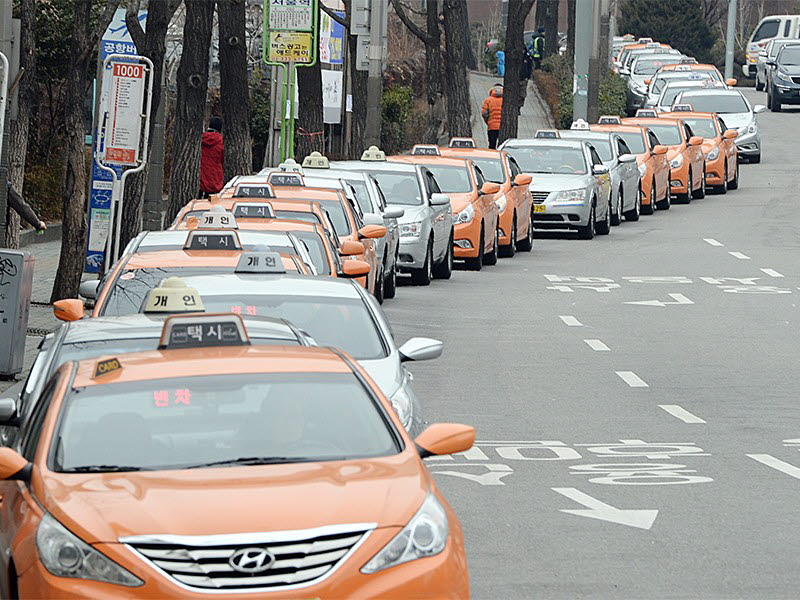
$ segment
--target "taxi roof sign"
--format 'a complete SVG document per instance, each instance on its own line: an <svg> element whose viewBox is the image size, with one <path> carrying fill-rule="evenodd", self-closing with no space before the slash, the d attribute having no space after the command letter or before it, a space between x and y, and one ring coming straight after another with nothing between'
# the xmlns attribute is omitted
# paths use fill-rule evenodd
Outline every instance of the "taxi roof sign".
<svg viewBox="0 0 800 600"><path fill-rule="evenodd" d="M653 39L649 37L641 37L636 41L640 44L643 44L652 43Z"/></svg>
<svg viewBox="0 0 800 600"><path fill-rule="evenodd" d="M386 157L384 152L377 147L378 146L373 145L363 152L359 160L366 161L386 161Z"/></svg>
<svg viewBox="0 0 800 600"><path fill-rule="evenodd" d="M195 229L190 231L183 249L186 250L241 250L242 246L238 235L235 230L203 230Z"/></svg>
<svg viewBox="0 0 800 600"><path fill-rule="evenodd" d="M237 229L237 223L234 215L226 210L221 206L213 206L210 210L201 214L196 227L198 229Z"/></svg>
<svg viewBox="0 0 800 600"><path fill-rule="evenodd" d="M232 313L215 314L185 315L169 317L165 320L158 349L171 349L250 345L250 341L240 316Z"/></svg>
<svg viewBox="0 0 800 600"><path fill-rule="evenodd" d="M475 139L471 137L452 137L449 142L448 146L451 148L476 148L477 146Z"/></svg>
<svg viewBox="0 0 800 600"><path fill-rule="evenodd" d="M681 64L698 64L697 58L693 57L685 57L681 59Z"/></svg>
<svg viewBox="0 0 800 600"><path fill-rule="evenodd" d="M278 165L278 170L286 172L304 173L302 168L293 158L288 158L283 162Z"/></svg>
<svg viewBox="0 0 800 600"><path fill-rule="evenodd" d="M426 156L441 156L441 154L438 146L431 144L417 144L412 147L411 155L417 156L421 155Z"/></svg>
<svg viewBox="0 0 800 600"><path fill-rule="evenodd" d="M241 218L267 218L272 219L276 217L274 210L271 204L258 202L241 202L233 204L232 211L234 217Z"/></svg>
<svg viewBox="0 0 800 600"><path fill-rule="evenodd" d="M148 291L143 304L141 312L146 313L168 313L191 312L204 312L204 305L196 289L188 287L178 276L163 279L158 286Z"/></svg>
<svg viewBox="0 0 800 600"><path fill-rule="evenodd" d="M580 118L573 122L570 128L572 130L589 130L590 128L589 123L583 119Z"/></svg>
<svg viewBox="0 0 800 600"><path fill-rule="evenodd" d="M305 185L302 173L294 171L274 171L269 173L268 178L268 183L277 186L300 187L304 187Z"/></svg>
<svg viewBox="0 0 800 600"><path fill-rule="evenodd" d="M686 103L678 104L672 106L672 112L693 112L693 105Z"/></svg>
<svg viewBox="0 0 800 600"><path fill-rule="evenodd" d="M602 125L615 124L621 124L621 120L619 116L615 115L601 115L598 120L598 124Z"/></svg>
<svg viewBox="0 0 800 600"><path fill-rule="evenodd" d="M658 113L653 109L637 109L635 116L638 117L649 118L653 118L658 117Z"/></svg>
<svg viewBox="0 0 800 600"><path fill-rule="evenodd" d="M274 193L271 186L265 182L266 183L248 184L240 184L235 187L233 197L236 198L275 198Z"/></svg>
<svg viewBox="0 0 800 600"><path fill-rule="evenodd" d="M324 156L318 151L315 151L310 154L306 156L302 163L302 168L323 169L329 169L329 162L328 158Z"/></svg>
<svg viewBox="0 0 800 600"><path fill-rule="evenodd" d="M686 64L680 64L675 66L675 71L687 72L692 71L691 67Z"/></svg>
<svg viewBox="0 0 800 600"><path fill-rule="evenodd" d="M280 253L267 250L255 250L242 254L235 270L236 273L286 273L282 260Z"/></svg>
<svg viewBox="0 0 800 600"><path fill-rule="evenodd" d="M553 129L540 129L535 132L534 137L538 139L560 139L560 134L557 130Z"/></svg>
<svg viewBox="0 0 800 600"><path fill-rule="evenodd" d="M646 44L646 48L660 48L661 46L661 44L657 42L647 42Z"/></svg>
<svg viewBox="0 0 800 600"><path fill-rule="evenodd" d="M92 378L93 379L118 371L122 368L120 361L116 358L99 360L95 365L95 369Z"/></svg>

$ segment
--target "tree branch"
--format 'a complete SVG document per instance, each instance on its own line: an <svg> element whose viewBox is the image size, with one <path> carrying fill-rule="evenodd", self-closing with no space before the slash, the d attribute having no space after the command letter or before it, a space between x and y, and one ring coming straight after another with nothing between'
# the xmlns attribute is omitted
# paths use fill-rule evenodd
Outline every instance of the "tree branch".
<svg viewBox="0 0 800 600"><path fill-rule="evenodd" d="M411 32L414 35L421 40L424 44L429 45L433 43L432 38L408 17L400 0L391 0L391 3L398 16L401 20Z"/></svg>
<svg viewBox="0 0 800 600"><path fill-rule="evenodd" d="M334 12L331 8L320 2L318 7L324 12L332 19L344 27L349 31L350 27L349 23L342 17Z"/></svg>
<svg viewBox="0 0 800 600"><path fill-rule="evenodd" d="M130 35L140 55L144 52L146 44L146 35L138 19L138 13L140 9L140 0L128 0L125 18L125 22Z"/></svg>
<svg viewBox="0 0 800 600"><path fill-rule="evenodd" d="M86 47L81 50L80 60L82 63L95 48L101 36L105 32L112 20L115 12L121 0L107 0L106 6L100 16L94 29L88 34Z"/></svg>

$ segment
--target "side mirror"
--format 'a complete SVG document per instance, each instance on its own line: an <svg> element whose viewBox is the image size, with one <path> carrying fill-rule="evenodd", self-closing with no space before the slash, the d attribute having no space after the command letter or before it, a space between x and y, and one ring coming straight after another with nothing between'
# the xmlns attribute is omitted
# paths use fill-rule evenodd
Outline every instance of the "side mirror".
<svg viewBox="0 0 800 600"><path fill-rule="evenodd" d="M765 111L767 106L758 104L753 107L753 110L754 114L759 114Z"/></svg>
<svg viewBox="0 0 800 600"><path fill-rule="evenodd" d="M374 213L364 213L362 219L363 223L366 225L376 225L383 226L384 222L382 216Z"/></svg>
<svg viewBox="0 0 800 600"><path fill-rule="evenodd" d="M450 199L447 194L439 193L432 193L430 199L430 204L433 206L442 206L450 204Z"/></svg>
<svg viewBox="0 0 800 600"><path fill-rule="evenodd" d="M730 129L726 131L725 132L723 137L726 139L731 139L729 140L735 139L738 135L738 131Z"/></svg>
<svg viewBox="0 0 800 600"><path fill-rule="evenodd" d="M397 219L403 217L405 213L405 210L398 207L390 206L385 209L383 213L383 217L386 218L393 219L391 218Z"/></svg>
<svg viewBox="0 0 800 600"><path fill-rule="evenodd" d="M96 299L99 286L101 280L88 280L81 283L79 287L79 295L84 298L93 300Z"/></svg>
<svg viewBox="0 0 800 600"><path fill-rule="evenodd" d="M366 225L358 231L359 237L363 239L377 239L381 238L385 236L387 232L387 228L383 225Z"/></svg>
<svg viewBox="0 0 800 600"><path fill-rule="evenodd" d="M363 254L366 250L364 245L362 242L351 240L345 240L342 244L338 253L342 256L355 256Z"/></svg>
<svg viewBox="0 0 800 600"><path fill-rule="evenodd" d="M475 427L460 424L444 423L437 423L429 426L414 440L421 458L437 455L444 455L464 452L472 448L475 438Z"/></svg>
<svg viewBox="0 0 800 600"><path fill-rule="evenodd" d="M344 278L356 278L368 275L370 271L370 265L364 261L356 259L350 259L343 262L341 269L338 273L338 276Z"/></svg>
<svg viewBox="0 0 800 600"><path fill-rule="evenodd" d="M8 447L4 447L0 449L0 480L16 480L29 481L33 464L30 463L16 451Z"/></svg>
<svg viewBox="0 0 800 600"><path fill-rule="evenodd" d="M441 356L443 349L443 342L433 339L420 337L416 337L409 340L398 349L401 362L429 360L437 358Z"/></svg>
<svg viewBox="0 0 800 600"><path fill-rule="evenodd" d="M5 398L0 398L0 425L9 426L18 426L17 417L17 401L13 398L7 397Z"/></svg>
<svg viewBox="0 0 800 600"><path fill-rule="evenodd" d="M532 176L528 174L518 174L513 181L513 186L525 186L529 185L532 181Z"/></svg>
<svg viewBox="0 0 800 600"><path fill-rule="evenodd" d="M653 155L662 155L667 153L668 149L666 146L662 145L659 144L654 147L652 151Z"/></svg>
<svg viewBox="0 0 800 600"><path fill-rule="evenodd" d="M637 158L634 154L631 154L627 153L629 154L624 154L619 156L619 159L618 159L620 163L632 163L636 162Z"/></svg>
<svg viewBox="0 0 800 600"><path fill-rule="evenodd" d="M501 187L500 184L493 182L489 182L487 181L481 186L479 195L488 195L495 194L500 191Z"/></svg>
<svg viewBox="0 0 800 600"><path fill-rule="evenodd" d="M726 85L729 86L735 86L737 82L737 79L733 78L729 78L725 80Z"/></svg>
<svg viewBox="0 0 800 600"><path fill-rule="evenodd" d="M692 146L697 146L702 144L704 140L705 139L699 136L691 136L689 140L689 145Z"/></svg>
<svg viewBox="0 0 800 600"><path fill-rule="evenodd" d="M76 321L81 319L85 316L84 303L78 299L62 299L53 303L53 311L56 318L63 321Z"/></svg>
<svg viewBox="0 0 800 600"><path fill-rule="evenodd" d="M598 175L606 174L610 171L606 165L599 164L597 165L593 165L592 168L592 172L593 174Z"/></svg>

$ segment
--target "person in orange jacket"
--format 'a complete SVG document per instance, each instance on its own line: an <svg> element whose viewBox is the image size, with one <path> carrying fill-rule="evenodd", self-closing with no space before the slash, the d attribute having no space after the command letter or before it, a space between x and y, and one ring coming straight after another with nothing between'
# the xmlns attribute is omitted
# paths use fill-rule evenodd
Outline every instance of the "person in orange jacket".
<svg viewBox="0 0 800 600"><path fill-rule="evenodd" d="M489 95L482 105L482 116L487 126L489 148L496 149L501 120L503 97L503 88L502 84L498 83L490 90Z"/></svg>

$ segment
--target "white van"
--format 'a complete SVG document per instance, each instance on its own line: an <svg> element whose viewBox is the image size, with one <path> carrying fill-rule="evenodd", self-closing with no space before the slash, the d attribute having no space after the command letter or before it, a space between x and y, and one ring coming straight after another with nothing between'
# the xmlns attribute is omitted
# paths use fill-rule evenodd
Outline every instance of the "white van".
<svg viewBox="0 0 800 600"><path fill-rule="evenodd" d="M771 15L762 19L756 27L750 37L747 46L745 63L742 68L743 72L746 77L756 76L756 65L759 53L772 38L800 38L800 15Z"/></svg>

